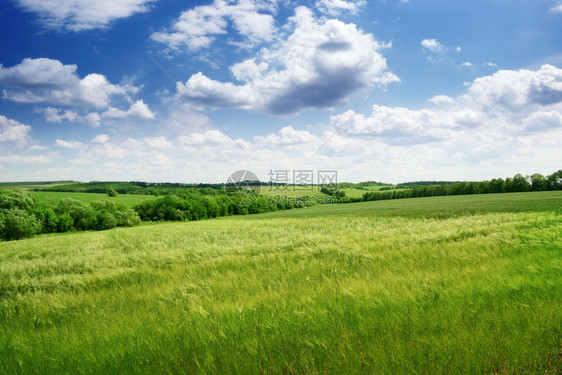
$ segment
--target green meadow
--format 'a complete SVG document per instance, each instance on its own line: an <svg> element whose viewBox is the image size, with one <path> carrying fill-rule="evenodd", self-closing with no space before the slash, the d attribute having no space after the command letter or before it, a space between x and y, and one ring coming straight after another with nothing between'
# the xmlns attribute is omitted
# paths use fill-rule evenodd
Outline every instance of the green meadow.
<svg viewBox="0 0 562 375"><path fill-rule="evenodd" d="M110 197L106 194L100 193L90 193L68 192L33 191L33 194L35 194L40 202L50 202L56 204L63 199L68 197L90 203L101 200L109 200L124 203L129 209L140 203L148 200L152 200L158 197L151 195L118 194L116 197Z"/></svg>
<svg viewBox="0 0 562 375"><path fill-rule="evenodd" d="M506 373L558 374L562 373L562 191L548 192L453 196L321 206L263 214L178 223L165 223L95 232L43 235L29 239L0 243L0 374L169 374L174 373L197 374L417 374L436 373L459 374Z"/></svg>

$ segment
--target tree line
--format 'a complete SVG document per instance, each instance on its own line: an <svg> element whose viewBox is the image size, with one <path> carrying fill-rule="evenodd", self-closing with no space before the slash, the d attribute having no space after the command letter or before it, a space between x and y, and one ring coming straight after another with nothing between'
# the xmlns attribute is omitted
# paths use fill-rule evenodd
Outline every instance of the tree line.
<svg viewBox="0 0 562 375"><path fill-rule="evenodd" d="M99 230L110 229L119 226L136 226L140 221L139 215L133 210L118 202L103 200L97 202L89 203L66 197L56 204L39 202L35 195L29 192L15 189L0 189L0 240L15 240L32 236L36 234L49 233L60 233L72 231Z"/></svg>
<svg viewBox="0 0 562 375"><path fill-rule="evenodd" d="M245 215L312 206L323 203L316 197L271 197L256 194L253 190L240 191L233 188L219 189L212 187L200 187L186 190L175 190L177 194L166 195L153 200L147 200L130 209L120 202L105 200L89 203L67 197L56 203L42 203L30 192L14 189L0 189L0 240L15 240L43 233L59 233L71 231L100 230L110 229L119 226L133 226L143 221L193 221L233 215ZM537 191L562 190L562 170L547 176L536 174L525 177L519 174L505 180L501 178L477 182L458 182L435 185L418 184L413 187L400 190L374 191L364 193L362 197L357 198L345 196L344 191L325 187L321 191L331 199L324 203L348 203L366 201L451 195L478 194ZM174 189L182 189L175 185Z"/></svg>
<svg viewBox="0 0 562 375"><path fill-rule="evenodd" d="M517 174L513 177L504 179L500 178L477 182L456 182L436 185L436 184L425 185L417 184L407 189L381 192L368 192L363 195L362 200L367 201L408 198L439 196L454 195L482 194L516 192L541 191L562 190L562 169L550 175L546 176L537 173L527 177Z"/></svg>

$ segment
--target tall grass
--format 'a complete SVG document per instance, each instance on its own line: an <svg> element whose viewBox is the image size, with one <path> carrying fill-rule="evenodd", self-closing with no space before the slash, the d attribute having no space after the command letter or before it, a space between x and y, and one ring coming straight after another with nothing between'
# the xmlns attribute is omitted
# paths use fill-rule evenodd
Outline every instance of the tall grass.
<svg viewBox="0 0 562 375"><path fill-rule="evenodd" d="M98 232L46 236L0 244L0 373L273 373L560 373L562 369L562 193L513 194L511 199L489 201L487 196L446 197L354 204L185 223L163 224Z"/></svg>

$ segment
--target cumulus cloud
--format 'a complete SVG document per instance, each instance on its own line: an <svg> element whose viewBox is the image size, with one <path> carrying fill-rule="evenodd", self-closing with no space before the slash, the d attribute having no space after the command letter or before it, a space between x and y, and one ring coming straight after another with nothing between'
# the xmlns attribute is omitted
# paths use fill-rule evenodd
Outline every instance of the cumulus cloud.
<svg viewBox="0 0 562 375"><path fill-rule="evenodd" d="M19 145L22 145L28 142L29 138L29 133L32 128L28 125L23 124L15 120L10 119L0 114L0 142L14 142Z"/></svg>
<svg viewBox="0 0 562 375"><path fill-rule="evenodd" d="M367 0L350 0L352 1L344 0L316 0L315 6L322 12L331 15L338 15L342 13L342 11L347 11L353 14L357 13L361 7L365 6Z"/></svg>
<svg viewBox="0 0 562 375"><path fill-rule="evenodd" d="M95 137L94 138L91 142L93 143L102 144L107 143L109 139L109 136L105 134L100 134Z"/></svg>
<svg viewBox="0 0 562 375"><path fill-rule="evenodd" d="M559 5L556 5L550 8L550 11L554 13L562 13L562 4L557 4Z"/></svg>
<svg viewBox="0 0 562 375"><path fill-rule="evenodd" d="M430 102L437 105L447 104L451 104L455 103L455 100L452 98L446 95L435 95L435 96L429 99Z"/></svg>
<svg viewBox="0 0 562 375"><path fill-rule="evenodd" d="M47 121L52 122L60 123L64 120L71 122L73 122L81 118L76 112L69 110L63 110L58 108L49 107L42 109L39 112L43 112L44 116Z"/></svg>
<svg viewBox="0 0 562 375"><path fill-rule="evenodd" d="M429 101L440 106L434 109L413 110L406 108L374 105L369 116L348 112L331 117L331 126L336 130L344 121L348 121L341 131L346 137L374 137L389 145L412 144L424 144L430 142L438 142L458 147L465 142L473 145L470 150L466 150L466 154L485 156L499 151L506 141L510 143L509 135L515 139L530 132L545 131L562 128L562 70L548 64L535 71L527 70L510 71L501 70L492 75L475 79L469 86L467 93L455 99L442 95L433 96Z"/></svg>
<svg viewBox="0 0 562 375"><path fill-rule="evenodd" d="M421 41L421 43L422 47L431 51L432 52L439 52L443 51L444 47L443 46L440 42L435 39L425 39Z"/></svg>
<svg viewBox="0 0 562 375"><path fill-rule="evenodd" d="M138 92L138 88L130 85L118 85L110 83L105 76L95 73L89 74L82 79L76 74L77 66L73 64L63 65L60 61L47 58L25 58L20 64L6 69L0 65L0 85L4 86L3 95L4 99L25 103L39 103L43 102L57 105L78 106L88 106L101 108L109 106L111 97L115 95L126 95Z"/></svg>
<svg viewBox="0 0 562 375"><path fill-rule="evenodd" d="M186 92L202 104L218 108L240 108L274 114L293 114L308 109L327 108L343 104L349 95L392 77L386 68L386 61L379 51L384 47L369 34L364 33L352 24L347 24L335 19L325 20L317 20L311 11L305 7L298 7L287 25L291 35L270 48L262 48L255 58L245 60L230 67L232 74L241 84L213 80L202 73L193 74L185 83L177 83L178 97Z"/></svg>
<svg viewBox="0 0 562 375"><path fill-rule="evenodd" d="M84 146L81 142L75 141L68 141L60 139L57 139L55 142L55 146L67 149L79 149L83 147Z"/></svg>
<svg viewBox="0 0 562 375"><path fill-rule="evenodd" d="M303 144L311 144L316 143L320 140L316 136L307 131L294 129L292 126L286 126L279 130L278 134L271 133L266 136L256 136L255 139L258 143L263 143L267 145L279 146L279 145L283 146L287 145L288 146Z"/></svg>
<svg viewBox="0 0 562 375"><path fill-rule="evenodd" d="M145 104L143 100L138 100L132 104L128 110L121 110L117 108L111 107L106 111L102 115L102 117L109 118L126 118L149 119L154 119L155 113L149 109L149 107Z"/></svg>
<svg viewBox="0 0 562 375"><path fill-rule="evenodd" d="M48 164L60 159L60 155L56 152L50 152L43 155L14 155L0 156L0 162L12 164Z"/></svg>
<svg viewBox="0 0 562 375"><path fill-rule="evenodd" d="M85 123L93 127L100 127L101 118L100 114L96 112L90 112L85 115L81 115L76 112L72 110L50 107L36 109L35 111L43 114L46 120L50 122L61 123L65 121L72 123Z"/></svg>
<svg viewBox="0 0 562 375"><path fill-rule="evenodd" d="M195 132L189 135L183 136L178 137L177 142L182 146L188 146L211 145L224 145L232 143L232 140L227 136L221 132L217 130L209 130L203 133Z"/></svg>
<svg viewBox="0 0 562 375"><path fill-rule="evenodd" d="M155 149L159 149L166 150L173 149L174 147L173 143L169 141L164 136L160 136L158 137L149 137L144 139L145 143L150 147Z"/></svg>
<svg viewBox="0 0 562 375"><path fill-rule="evenodd" d="M486 110L506 109L514 112L527 111L533 110L535 105L556 105L562 103L562 69L547 64L535 71L525 69L517 70L500 70L492 75L478 78L470 85L469 92L463 99L479 104Z"/></svg>
<svg viewBox="0 0 562 375"><path fill-rule="evenodd" d="M169 29L153 33L150 39L165 44L170 50L177 50L181 48L194 52L210 47L217 35L226 34L229 24L242 36L246 38L246 43L250 45L264 41L269 41L273 39L276 29L273 15L276 11L276 0L262 0L258 1L248 0L228 1L216 0L210 5L197 6L181 13L178 19Z"/></svg>
<svg viewBox="0 0 562 375"><path fill-rule="evenodd" d="M37 13L44 26L50 28L62 29L76 32L80 31L106 27L112 22L117 19L128 17L136 13L143 13L149 11L154 0L98 0L94 1L88 0L15 0L20 7L29 12Z"/></svg>

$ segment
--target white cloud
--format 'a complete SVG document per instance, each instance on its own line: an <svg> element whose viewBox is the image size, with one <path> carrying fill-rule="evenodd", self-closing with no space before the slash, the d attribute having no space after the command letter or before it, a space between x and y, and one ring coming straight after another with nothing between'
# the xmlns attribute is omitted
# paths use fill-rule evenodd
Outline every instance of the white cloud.
<svg viewBox="0 0 562 375"><path fill-rule="evenodd" d="M66 141L61 139L57 139L55 142L55 146L68 149L79 149L83 147L84 146L81 142L75 141Z"/></svg>
<svg viewBox="0 0 562 375"><path fill-rule="evenodd" d="M459 46L457 46L455 50L455 52L457 52L458 53L462 51L462 48Z"/></svg>
<svg viewBox="0 0 562 375"><path fill-rule="evenodd" d="M173 143L169 141L164 136L161 136L157 137L149 137L144 139L145 142L150 148L166 150L170 150L174 148L174 147Z"/></svg>
<svg viewBox="0 0 562 375"><path fill-rule="evenodd" d="M77 121L81 117L77 113L70 110L66 110L64 111L60 109L51 107L47 107L42 110L46 120L52 122L60 123L64 120L71 122Z"/></svg>
<svg viewBox="0 0 562 375"><path fill-rule="evenodd" d="M431 51L432 52L439 52L443 51L444 48L440 42L439 42L435 39L425 39L421 41L421 43L422 47Z"/></svg>
<svg viewBox="0 0 562 375"><path fill-rule="evenodd" d="M536 71L522 69L517 71L509 70L500 70L492 75L478 78L470 85L468 96L463 99L480 105L487 110L495 111L506 109L518 113L522 111L528 111L536 105L542 105L557 104L562 101L562 70L552 65L544 65Z"/></svg>
<svg viewBox="0 0 562 375"><path fill-rule="evenodd" d="M29 148L30 151L36 151L36 150L40 151L44 151L50 149L47 147L42 145L36 144L32 145Z"/></svg>
<svg viewBox="0 0 562 375"><path fill-rule="evenodd" d="M209 130L200 124L195 131L176 138L140 136L126 139L100 134L93 138L65 140L71 147L83 143L72 160L61 159L59 154L32 155L27 149L19 155L4 154L0 159L3 178L17 179L11 170L25 170L25 176L37 176L41 173L85 180L100 179L199 182L221 182L236 169L248 168L266 180L269 169L323 169L338 170L338 179L355 181L373 179L394 182L429 179L470 180L512 176L516 173L551 173L559 169L562 162L559 141L562 137L562 70L549 64L535 70L503 70L467 83L463 94L455 97L436 95L428 99L427 106L417 109L376 105L367 114L347 112L334 114L326 128L321 125L301 129L285 125L276 130L246 140L236 137L237 142L253 156L250 160L229 137L215 129ZM352 119L311 159L307 158L348 118ZM261 68L254 70L246 67L238 73L248 76L263 74ZM36 172L31 173L33 166L21 168L17 163L35 163ZM52 168L44 168L44 164L58 159Z"/></svg>
<svg viewBox="0 0 562 375"><path fill-rule="evenodd" d="M217 35L226 34L230 19L232 27L242 36L246 38L245 43L251 46L262 41L269 41L273 39L276 30L273 15L276 11L276 1L261 0L257 1L249 0L227 1L215 0L213 4L198 6L182 12L178 19L170 29L154 33L150 36L152 40L166 44L169 49L176 50L184 47L193 52L210 47Z"/></svg>
<svg viewBox="0 0 562 375"><path fill-rule="evenodd" d="M278 134L271 133L264 137L262 136L256 136L255 139L258 143L263 143L267 145L271 145L276 146L283 145L313 144L318 142L319 140L316 136L307 131L294 129L292 126L286 126L279 130Z"/></svg>
<svg viewBox="0 0 562 375"><path fill-rule="evenodd" d="M468 62L464 62L460 65L463 67L472 67L472 63Z"/></svg>
<svg viewBox="0 0 562 375"><path fill-rule="evenodd" d="M484 61L483 66L492 67L496 67L497 65L496 63L492 62L485 62Z"/></svg>
<svg viewBox="0 0 562 375"><path fill-rule="evenodd" d="M100 134L95 137L94 138L91 142L93 143L102 144L107 143L109 139L109 136L105 134Z"/></svg>
<svg viewBox="0 0 562 375"><path fill-rule="evenodd" d="M557 4L559 5L556 5L551 8L550 9L551 12L556 13L562 13L562 4Z"/></svg>
<svg viewBox="0 0 562 375"><path fill-rule="evenodd" d="M154 119L155 115L144 102L143 100L138 100L131 105L129 109L125 111L117 108L111 107L101 115L106 118L126 118L149 119Z"/></svg>
<svg viewBox="0 0 562 375"><path fill-rule="evenodd" d="M60 155L56 152L50 152L43 155L18 155L0 156L0 162L8 164L48 164L52 163L57 160L60 159Z"/></svg>
<svg viewBox="0 0 562 375"><path fill-rule="evenodd" d="M115 95L121 95L126 96L130 93L137 93L139 88L128 85L117 85L110 83L102 74L92 73L81 79L76 73L77 65L63 65L60 61L47 58L26 58L19 64L10 68L5 68L0 65L0 85L4 86L3 98L17 102L30 103L39 103L43 102L57 105L80 106L88 106L102 108L109 106L111 97Z"/></svg>
<svg viewBox="0 0 562 375"><path fill-rule="evenodd" d="M63 29L73 31L80 31L106 27L112 22L117 19L128 17L136 13L143 13L149 11L154 0L98 0L94 1L88 0L16 0L19 6L29 12L37 13L44 26L50 28Z"/></svg>
<svg viewBox="0 0 562 375"><path fill-rule="evenodd" d="M342 11L348 11L353 14L357 13L361 7L365 6L367 0L316 0L315 6L322 12L331 15L338 15L342 13Z"/></svg>
<svg viewBox="0 0 562 375"><path fill-rule="evenodd" d="M0 114L0 142L14 142L19 145L22 145L27 143L29 139L29 133L32 128L28 125L23 124L15 120L10 119Z"/></svg>
<svg viewBox="0 0 562 375"><path fill-rule="evenodd" d="M100 114L96 112L91 112L83 116L74 111L70 110L64 110L60 108L46 107L47 108L37 109L36 112L43 113L46 120L50 122L61 123L64 121L67 121L71 123L85 123L95 128L100 126L101 118Z"/></svg>
<svg viewBox="0 0 562 375"><path fill-rule="evenodd" d="M478 78L471 83L466 94L455 99L442 95L435 96L428 101L441 106L434 109L413 110L399 107L374 106L371 114L367 117L361 114L354 115L351 111L331 117L331 124L333 129L339 128L342 123L350 119L342 129L342 136L358 139L375 138L390 146L423 144L428 143L441 144L444 149L482 158L510 152L517 154L514 143L532 132L562 131L562 69L549 65L544 65L539 70L499 71L490 76Z"/></svg>
<svg viewBox="0 0 562 375"><path fill-rule="evenodd" d="M100 126L101 118L100 114L95 112L91 112L84 116L83 120L91 126L95 128Z"/></svg>
<svg viewBox="0 0 562 375"><path fill-rule="evenodd" d="M229 137L217 130L209 130L203 133L195 132L189 135L185 136L180 136L177 140L180 145L185 146L213 145L224 145L232 143L232 141Z"/></svg>
<svg viewBox="0 0 562 375"><path fill-rule="evenodd" d="M184 83L177 83L178 96L182 96L184 91L204 105L220 108L241 108L275 114L293 114L308 109L327 108L343 104L348 97L360 90L371 87L375 82L382 82L391 77L386 68L386 61L378 51L383 48L370 34L365 34L352 24L346 24L338 20L317 20L309 9L302 7L295 9L295 16L290 18L287 28L292 33L271 48L262 48L256 57L231 66L232 74L241 84L213 80L201 73L194 74Z"/></svg>
<svg viewBox="0 0 562 375"><path fill-rule="evenodd" d="M437 95L429 99L429 101L437 105L446 104L454 104L455 102L456 101L452 98L446 95Z"/></svg>

